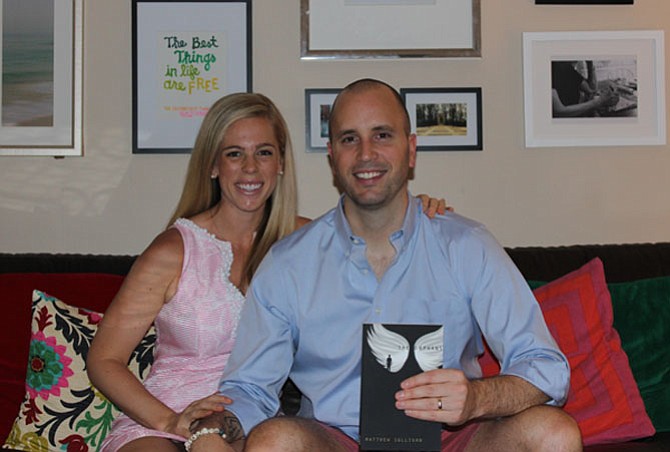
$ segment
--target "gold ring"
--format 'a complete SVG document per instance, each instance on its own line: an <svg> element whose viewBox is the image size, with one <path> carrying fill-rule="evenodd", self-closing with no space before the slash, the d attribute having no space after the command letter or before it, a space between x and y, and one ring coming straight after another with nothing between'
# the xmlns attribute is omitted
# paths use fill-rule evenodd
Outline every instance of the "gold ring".
<svg viewBox="0 0 670 452"><path fill-rule="evenodd" d="M438 398L437 400L438 410L442 410L442 402L441 398Z"/></svg>

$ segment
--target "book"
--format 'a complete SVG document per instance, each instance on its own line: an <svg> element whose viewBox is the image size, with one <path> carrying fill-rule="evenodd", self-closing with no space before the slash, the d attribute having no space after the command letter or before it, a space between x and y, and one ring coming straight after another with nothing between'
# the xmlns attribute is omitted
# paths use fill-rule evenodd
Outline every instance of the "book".
<svg viewBox="0 0 670 452"><path fill-rule="evenodd" d="M443 367L443 327L439 325L417 324L388 324L374 323L363 324L361 380L360 435L360 445L362 450L439 451L441 440L441 424L409 417L395 407L395 393L400 390L400 383L411 376L426 371Z"/></svg>

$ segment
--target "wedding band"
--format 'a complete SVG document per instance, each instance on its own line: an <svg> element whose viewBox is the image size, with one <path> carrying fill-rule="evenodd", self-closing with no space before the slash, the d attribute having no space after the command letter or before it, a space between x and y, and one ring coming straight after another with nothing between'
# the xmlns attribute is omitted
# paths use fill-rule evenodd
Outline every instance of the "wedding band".
<svg viewBox="0 0 670 452"><path fill-rule="evenodd" d="M442 410L442 402L441 398L438 398L437 400L438 410Z"/></svg>

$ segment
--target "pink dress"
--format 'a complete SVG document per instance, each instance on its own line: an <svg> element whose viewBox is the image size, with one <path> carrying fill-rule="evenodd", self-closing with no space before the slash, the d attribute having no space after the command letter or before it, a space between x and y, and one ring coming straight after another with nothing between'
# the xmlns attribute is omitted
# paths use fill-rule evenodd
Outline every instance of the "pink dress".
<svg viewBox="0 0 670 452"><path fill-rule="evenodd" d="M182 272L176 294L161 310L155 320L156 336L154 362L144 383L147 390L176 412L180 412L190 403L216 392L235 339L237 326L244 296L229 280L230 270L233 259L231 244L217 239L207 231L186 219L180 219L174 224L181 234L184 244L184 255ZM106 452L115 451L132 440L146 436L163 437L185 442L183 437L145 428L122 413L113 423L109 434L101 445L101 450Z"/></svg>

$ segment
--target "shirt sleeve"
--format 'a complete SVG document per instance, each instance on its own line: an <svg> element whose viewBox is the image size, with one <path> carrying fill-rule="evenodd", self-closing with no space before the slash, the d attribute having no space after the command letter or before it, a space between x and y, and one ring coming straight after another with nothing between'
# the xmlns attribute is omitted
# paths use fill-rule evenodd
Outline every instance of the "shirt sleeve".
<svg viewBox="0 0 670 452"><path fill-rule="evenodd" d="M246 434L256 425L262 421L277 414L280 407L279 395L282 387L288 376L293 358L294 348L293 332L288 317L275 306L286 299L283 281L278 271L272 269L272 255L270 251L259 267L249 288L246 301L242 310L236 341L226 367L220 384L219 391L231 398L234 402L226 408L237 416ZM269 305L271 293L273 306Z"/></svg>
<svg viewBox="0 0 670 452"><path fill-rule="evenodd" d="M529 382L545 393L551 399L548 403L552 405L564 405L569 390L570 372L569 363L549 331L538 303L524 278L502 247L484 226L473 229L463 245L469 249L459 254L463 259L460 266L463 270L464 289L470 294L473 314L488 344L501 363L501 374L517 376Z"/></svg>

